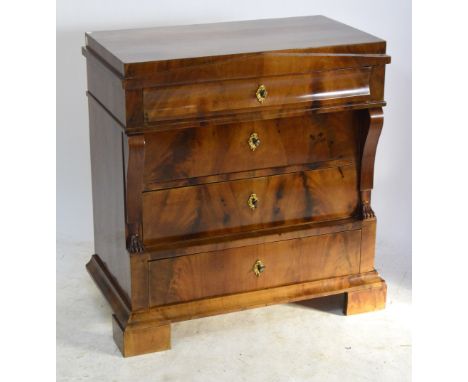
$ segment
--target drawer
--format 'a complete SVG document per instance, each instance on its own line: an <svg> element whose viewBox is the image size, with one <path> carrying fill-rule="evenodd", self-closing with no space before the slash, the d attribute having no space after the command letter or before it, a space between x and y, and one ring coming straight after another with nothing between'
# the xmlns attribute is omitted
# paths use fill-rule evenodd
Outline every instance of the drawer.
<svg viewBox="0 0 468 382"><path fill-rule="evenodd" d="M339 159L353 161L357 161L358 139L358 121L360 114L355 112L342 112L326 114L312 114L304 116L284 119L258 121L215 126L211 125L203 127L145 134L146 150L144 179L146 186L159 182L271 168L315 163Z"/></svg>
<svg viewBox="0 0 468 382"><path fill-rule="evenodd" d="M301 107L336 105L345 104L353 101L366 101L371 99L370 81L371 67L347 68L346 69L322 71L305 74L264 77L249 79L209 82L175 86L146 88L143 92L143 99L144 117L146 122L154 122L171 119L190 118L200 118L210 115L220 115L240 112L244 111L248 112L271 107L280 107L296 104Z"/></svg>
<svg viewBox="0 0 468 382"><path fill-rule="evenodd" d="M153 261L149 263L150 289L150 305L155 306L235 293L251 291L289 284L359 273L361 230L336 233L275 242L211 252Z"/></svg>
<svg viewBox="0 0 468 382"><path fill-rule="evenodd" d="M146 244L171 238L183 237L188 238L206 235L219 234L265 228L277 225L299 223L305 221L319 221L339 219L352 216L356 210L358 201L357 169L354 165L288 174L255 178L147 192L143 193L143 237Z"/></svg>

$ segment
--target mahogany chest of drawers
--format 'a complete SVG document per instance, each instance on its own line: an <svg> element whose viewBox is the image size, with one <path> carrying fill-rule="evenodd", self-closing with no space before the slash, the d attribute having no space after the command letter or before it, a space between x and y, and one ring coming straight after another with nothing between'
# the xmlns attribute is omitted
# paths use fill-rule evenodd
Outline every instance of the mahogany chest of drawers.
<svg viewBox="0 0 468 382"><path fill-rule="evenodd" d="M383 123L385 65L391 62L383 40L322 16L306 17L88 33L83 51L87 64L95 243L95 253L86 267L113 309L114 339L125 357L169 348L171 322L272 304L289 302L345 292L345 315L384 308L387 286L374 269L376 220L370 204L376 148Z"/></svg>

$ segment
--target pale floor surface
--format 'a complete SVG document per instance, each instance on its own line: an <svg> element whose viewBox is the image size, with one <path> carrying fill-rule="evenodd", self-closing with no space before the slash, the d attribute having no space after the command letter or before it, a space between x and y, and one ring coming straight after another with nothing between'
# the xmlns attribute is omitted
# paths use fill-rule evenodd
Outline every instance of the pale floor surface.
<svg viewBox="0 0 468 382"><path fill-rule="evenodd" d="M287 381L352 382L356 381L391 382L411 381L411 262L409 254L396 254L379 246L377 257L377 268L388 283L387 309L381 311L346 317L342 315L343 295L290 304L279 305L172 324L172 350L135 357L123 358L113 341L110 308L85 270L85 265L92 253L92 243L82 244L58 243L57 248L57 381L144 382L187 381L193 382L229 381L280 382Z"/></svg>

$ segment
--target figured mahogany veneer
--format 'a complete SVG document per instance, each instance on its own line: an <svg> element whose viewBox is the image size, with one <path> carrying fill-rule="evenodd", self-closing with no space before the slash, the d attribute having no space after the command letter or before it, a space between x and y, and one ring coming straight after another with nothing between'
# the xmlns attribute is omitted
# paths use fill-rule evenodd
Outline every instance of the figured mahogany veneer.
<svg viewBox="0 0 468 382"><path fill-rule="evenodd" d="M164 182L177 181L169 184L182 185L198 183L194 178L216 176L216 181L232 179L236 173L249 171L248 177L266 175L265 171L276 167L278 173L283 172L292 167L307 169L312 166L319 167L322 162L338 160L342 163L358 162L359 142L359 113L344 112L329 114L313 114L285 119L263 120L223 125L210 125L198 128L175 130L145 134L146 151L144 181L147 190L164 187ZM250 149L248 141L253 132L257 135L260 142L255 150Z"/></svg>
<svg viewBox="0 0 468 382"><path fill-rule="evenodd" d="M176 236L190 238L201 233L212 235L263 228L279 224L288 224L309 221L335 220L352 216L358 208L358 191L356 167L350 165L342 167L334 167L312 171L289 174L239 180L150 192L143 193L143 235L145 243L149 244L156 239L168 239ZM257 207L253 210L248 207L248 199L253 192L258 197ZM177 224L173 223L177 215Z"/></svg>
<svg viewBox="0 0 468 382"><path fill-rule="evenodd" d="M371 99L370 82L371 71L370 67L357 68L315 72L311 75L282 76L220 82L208 82L200 84L152 88L143 90L143 104L145 121L149 122L185 116L205 115L218 112L234 114L246 109L257 109L272 106L285 106L283 105L321 102L322 106L343 104L354 101L366 101ZM261 84L269 91L264 101L260 103L256 97L252 97Z"/></svg>
<svg viewBox="0 0 468 382"><path fill-rule="evenodd" d="M383 123L385 65L391 62L383 40L322 16L88 33L83 51L87 61L95 243L95 253L86 267L113 309L113 335L124 357L170 348L170 323L178 321L278 303L283 303L340 293L346 293L345 315L384 308L387 286L374 269L376 222L371 200L376 149Z"/></svg>
<svg viewBox="0 0 468 382"><path fill-rule="evenodd" d="M161 260L152 261L149 266L150 278L150 306L195 300L209 297L268 288L284 285L359 273L361 230L355 230L332 234L313 236L295 240L289 240L212 252ZM257 259L262 259L266 269L258 277L254 277L253 267Z"/></svg>

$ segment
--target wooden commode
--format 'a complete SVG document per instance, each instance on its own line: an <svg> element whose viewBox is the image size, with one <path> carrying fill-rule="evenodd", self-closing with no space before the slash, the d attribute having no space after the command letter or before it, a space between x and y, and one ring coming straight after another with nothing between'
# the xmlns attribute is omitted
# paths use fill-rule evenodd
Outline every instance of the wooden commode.
<svg viewBox="0 0 468 382"><path fill-rule="evenodd" d="M114 339L125 357L170 348L170 323L254 307L346 293L345 315L384 308L387 285L374 269L376 221L371 205L375 153L383 122L385 64L390 63L385 41L322 16L304 17L88 33L83 51L87 64L95 243L95 253L86 267L113 309Z"/></svg>

